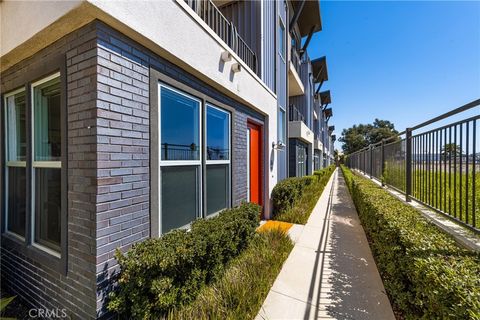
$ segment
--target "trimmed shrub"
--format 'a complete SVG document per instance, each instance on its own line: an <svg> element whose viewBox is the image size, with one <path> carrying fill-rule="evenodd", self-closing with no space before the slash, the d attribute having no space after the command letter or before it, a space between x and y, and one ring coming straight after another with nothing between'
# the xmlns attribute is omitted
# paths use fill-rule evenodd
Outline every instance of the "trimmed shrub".
<svg viewBox="0 0 480 320"><path fill-rule="evenodd" d="M342 166L343 173L366 233L370 240L370 245L387 292L395 307L399 309L407 319L480 319L480 254L459 247L452 238L421 216L420 212L402 202L369 180L355 175L348 169Z"/></svg>
<svg viewBox="0 0 480 320"><path fill-rule="evenodd" d="M125 254L117 250L116 257L120 266L120 272L117 291L111 294L108 309L128 318L143 319L157 319L165 316L172 308L189 303L194 300L204 285L212 281L223 271L225 264L235 257L246 248L253 237L259 222L260 207L254 204L244 204L238 207L225 210L216 217L198 220L193 223L190 231L182 230L174 230L156 239L148 239L143 242L136 244Z"/></svg>
<svg viewBox="0 0 480 320"><path fill-rule="evenodd" d="M305 208L301 208L300 212L292 212L296 205L306 202L313 202L315 203L323 190L335 168L333 165L321 170L315 171L313 175L309 176L288 178L277 183L272 191L272 198L274 218L279 219L283 221L295 223L301 223L305 224L312 209L310 204L306 205ZM308 199L304 199L307 194ZM304 212L306 208L308 212ZM298 216L302 214L302 218Z"/></svg>
<svg viewBox="0 0 480 320"><path fill-rule="evenodd" d="M271 197L272 197L273 210L275 214L279 214L284 212L291 208L297 199L299 198L304 185L302 178L292 177L293 178L288 178L277 183L273 189Z"/></svg>

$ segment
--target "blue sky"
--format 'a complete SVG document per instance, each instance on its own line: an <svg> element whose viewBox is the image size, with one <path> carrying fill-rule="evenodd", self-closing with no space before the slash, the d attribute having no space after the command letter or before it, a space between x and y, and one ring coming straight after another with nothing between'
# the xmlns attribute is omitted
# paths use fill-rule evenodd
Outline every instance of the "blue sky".
<svg viewBox="0 0 480 320"><path fill-rule="evenodd" d="M376 118L393 121L398 131L404 131L405 127L417 124L474 100L480 98L480 2L410 1L384 1L368 2L320 1L323 30L314 36L308 50L311 58L327 55L329 81L323 85L322 90L331 89L334 116L331 123L335 125L338 138L343 129L359 123L371 123ZM335 148L340 149L341 145L338 141ZM471 112L480 112L480 107Z"/></svg>

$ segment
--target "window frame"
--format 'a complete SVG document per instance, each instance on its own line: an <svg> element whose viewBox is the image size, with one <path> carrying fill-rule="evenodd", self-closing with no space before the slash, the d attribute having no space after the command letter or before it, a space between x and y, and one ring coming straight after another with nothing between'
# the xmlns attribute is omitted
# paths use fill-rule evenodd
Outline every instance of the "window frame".
<svg viewBox="0 0 480 320"><path fill-rule="evenodd" d="M287 139L288 141L287 134L287 114L286 110L282 107L280 106L278 111L277 114L277 142L281 142L285 145L287 145ZM283 147L282 149L279 149L279 151L284 151Z"/></svg>
<svg viewBox="0 0 480 320"><path fill-rule="evenodd" d="M231 207L232 191L232 183L231 179L232 173L232 134L233 130L231 117L232 117L232 113L213 104L208 102L204 103L204 112L205 124L203 128L205 140L205 146L203 150L204 154L205 164L205 168L203 178L206 182L207 178L207 167L210 165L228 165L227 185L228 195L226 200L227 204L227 208ZM228 130L229 134L228 141L228 160L207 160L207 151L208 143L207 136L208 124L207 120L208 118L207 114L209 106L210 107L228 115ZM206 195L205 197L205 205L203 217L206 218L215 216L222 210L209 214L207 209L208 203ZM208 194L208 190L205 182L205 194Z"/></svg>
<svg viewBox="0 0 480 320"><path fill-rule="evenodd" d="M6 126L4 109L5 105L4 95L22 88L26 91L26 134L27 138L26 159L26 178L27 182L26 199L26 220L25 239L20 239L6 231L5 218L7 213L5 193L0 191L1 231L2 248L14 250L40 264L45 265L66 276L68 268L68 203L67 199L68 191L68 150L67 146L68 136L67 109L67 79L66 58L64 52L41 59L29 63L28 72L21 72L11 81L2 84L2 92L0 102L2 110L0 114L0 129L5 133ZM32 222L32 196L31 192L32 182L32 156L31 151L32 145L32 119L33 109L31 93L31 84L50 76L56 73L60 73L60 128L62 153L60 159L62 164L61 171L61 185L60 256L51 254L47 251L33 245ZM3 189L6 185L5 181L6 155L4 151L0 156L0 184ZM0 143L0 148L6 151L6 138L1 138Z"/></svg>
<svg viewBox="0 0 480 320"><path fill-rule="evenodd" d="M162 215L161 211L162 201L162 167L196 167L196 179L197 183L196 188L196 195L197 201L196 205L197 209L196 216L197 219L201 217L202 213L202 150L203 146L202 131L202 101L196 97L162 82L163 81L158 81L157 89L158 93L158 141L160 154L159 155L159 165L158 188L159 192L158 197L159 201L158 212L159 213L158 226L159 233L163 234L162 229ZM199 149L199 160L162 160L161 155L162 150L161 149L162 138L161 133L162 128L161 126L162 122L161 111L161 98L162 100L161 91L164 88L182 96L195 101L198 102L198 111L199 121L198 125ZM179 227L180 229L189 228L190 223Z"/></svg>
<svg viewBox="0 0 480 320"><path fill-rule="evenodd" d="M2 178L4 185L3 190L4 188L3 196L5 200L2 207L5 212L4 219L5 227L4 232L12 236L17 238L21 241L25 242L26 237L18 234L13 231L9 230L8 214L7 210L8 206L8 194L8 181L9 177L8 172L8 168L14 167L15 168L25 168L25 176L27 169L27 161L8 161L8 144L6 140L8 136L8 118L7 109L8 105L7 100L10 97L23 92L25 93L25 113L27 113L28 105L27 101L28 97L26 87L21 87L16 89L15 89L8 92L3 95L3 103L2 107L3 119L4 145L5 164L2 167L2 171L4 174ZM25 236L27 233L27 222L25 219ZM27 122L25 128L25 135L27 138ZM26 216L27 214L27 207L26 209ZM26 157L28 156L26 152ZM26 190L28 187L26 185ZM27 117L27 114L24 115Z"/></svg>
<svg viewBox="0 0 480 320"><path fill-rule="evenodd" d="M35 188L37 175L37 169L57 169L62 170L62 153L60 157L60 161L35 161L35 108L35 88L50 81L58 78L61 86L61 78L60 71L58 71L40 79L30 84L29 89L30 87L31 107L29 110L32 121L30 121L31 132L30 137L31 169L30 185L31 191L31 199L32 203L31 210L31 229L30 231L32 236L31 241L31 245L52 255L61 258L62 251L61 246L62 240L60 240L60 251L57 251L39 242L35 241L36 235L36 192ZM62 121L62 117L60 114L60 121ZM60 181L62 187L62 181ZM61 221L62 217L60 217Z"/></svg>
<svg viewBox="0 0 480 320"><path fill-rule="evenodd" d="M160 84L171 89L182 92L189 97L194 97L200 101L201 122L200 127L201 134L200 171L200 184L201 188L200 197L201 205L199 211L199 218L209 219L217 214L206 215L206 193L202 191L206 189L206 158L204 149L206 140L205 134L206 112L206 105L212 105L222 110L230 113L230 172L229 179L230 183L229 198L229 208L236 201L233 191L237 179L233 173L237 167L236 161L232 159L233 152L232 148L235 144L236 139L234 133L232 125L234 121L236 113L236 109L218 100L213 97L198 90L193 85L188 85L173 78L150 66L150 106L151 121L150 126L156 129L150 131L150 143L151 164L150 175L151 183L150 188L151 192L150 219L150 237L161 237L161 182L160 159L161 155L160 142L160 89ZM172 163L172 165L187 165L187 161L179 161L179 163ZM169 165L168 161L163 161L164 165ZM189 229L191 223L183 227ZM159 132L155 132L157 127Z"/></svg>

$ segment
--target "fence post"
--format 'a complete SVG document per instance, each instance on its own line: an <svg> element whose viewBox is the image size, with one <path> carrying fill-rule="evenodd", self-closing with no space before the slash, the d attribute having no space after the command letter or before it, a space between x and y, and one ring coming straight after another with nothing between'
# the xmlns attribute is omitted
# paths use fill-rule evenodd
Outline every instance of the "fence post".
<svg viewBox="0 0 480 320"><path fill-rule="evenodd" d="M382 186L385 186L385 175L384 177L385 169L385 148L384 150L385 145L385 141L386 140L382 139L381 144L381 182Z"/></svg>
<svg viewBox="0 0 480 320"><path fill-rule="evenodd" d="M406 202L410 202L411 191L412 171L412 146L411 142L412 130L411 128L407 128L406 131L406 165L405 163L406 169L406 185L405 190L406 194Z"/></svg>
<svg viewBox="0 0 480 320"><path fill-rule="evenodd" d="M370 179L374 178L373 177L373 148L371 144L369 147L369 159L370 165L369 163Z"/></svg>

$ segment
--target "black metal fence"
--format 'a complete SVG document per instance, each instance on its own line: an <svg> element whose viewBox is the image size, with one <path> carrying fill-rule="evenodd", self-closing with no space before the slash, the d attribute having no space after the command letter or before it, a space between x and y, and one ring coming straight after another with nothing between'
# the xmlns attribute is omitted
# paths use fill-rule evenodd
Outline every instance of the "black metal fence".
<svg viewBox="0 0 480 320"><path fill-rule="evenodd" d="M477 126L480 118L480 99L459 108L406 130L388 140L382 141L347 156L346 162L349 167L360 171L405 194L407 202L412 198L468 227L480 234L480 179L477 175L480 170L480 133ZM461 115L472 111L479 111L464 119L429 129L433 125L452 116Z"/></svg>
<svg viewBox="0 0 480 320"><path fill-rule="evenodd" d="M301 121L305 123L305 118L301 111L294 105L292 104L289 109L289 121Z"/></svg>
<svg viewBox="0 0 480 320"><path fill-rule="evenodd" d="M257 69L257 58L255 53L238 33L233 23L228 20L211 0L184 0L209 26L229 47L233 49L236 54L249 66L251 70L258 74Z"/></svg>

